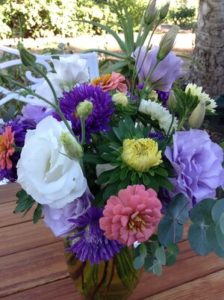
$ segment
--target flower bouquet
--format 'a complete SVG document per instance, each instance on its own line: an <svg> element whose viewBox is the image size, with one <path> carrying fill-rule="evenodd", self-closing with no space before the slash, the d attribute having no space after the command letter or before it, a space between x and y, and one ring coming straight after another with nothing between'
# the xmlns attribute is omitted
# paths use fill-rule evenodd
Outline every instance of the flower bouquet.
<svg viewBox="0 0 224 300"><path fill-rule="evenodd" d="M206 255L212 251L224 258L224 199L220 199L220 194L224 185L223 150L219 145L213 142L206 131L199 129L203 124L205 115L215 113L216 103L201 88L191 83L181 89L174 82L181 74L182 61L172 50L177 31L176 27L172 28L163 38L158 47L151 47L152 33L168 14L168 4L159 9L152 0L144 13L138 35L135 40L131 19L128 13L120 16L125 40L112 30L100 24L93 23L110 32L117 40L123 52L115 54L105 50L96 50L109 56L107 69L101 77L90 80L86 61L76 55L52 59L52 71L45 72L35 63L35 57L19 44L19 48L22 62L31 71L44 77L44 82L31 89L2 74L4 78L23 88L23 92L30 95L29 100L15 118L3 123L0 130L0 177L20 183L15 211L25 214L34 206L33 220L35 224L43 215L46 224L56 236L63 237L65 242L65 254L71 276L75 281L78 289L88 299L125 299L135 287L142 269L161 276L163 267L174 264L179 251L178 242L182 239L184 224L189 223L188 239L193 250L200 255Z"/></svg>

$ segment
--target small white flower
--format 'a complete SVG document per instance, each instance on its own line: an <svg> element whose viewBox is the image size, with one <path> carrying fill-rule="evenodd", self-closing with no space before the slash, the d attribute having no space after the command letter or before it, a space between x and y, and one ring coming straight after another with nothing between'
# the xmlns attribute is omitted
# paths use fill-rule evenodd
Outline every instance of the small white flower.
<svg viewBox="0 0 224 300"><path fill-rule="evenodd" d="M72 160L67 156L62 142L61 141L61 135L65 132L69 132L64 123L63 122L59 122L51 116L48 116L39 123L38 124L35 130L29 130L26 135L25 144L22 150L20 158L17 165L18 182L26 192L34 198L39 204L46 204L53 208L61 208L70 203L82 195L85 191L87 187L87 183L79 163L78 160Z"/></svg>
<svg viewBox="0 0 224 300"><path fill-rule="evenodd" d="M217 105L214 99L210 98L208 94L204 92L203 93L203 88L198 86L195 84L189 83L186 88L185 91L185 93L188 93L190 90L191 95L196 96L197 96L200 102L206 103L206 109L211 112L214 113L217 106Z"/></svg>
<svg viewBox="0 0 224 300"><path fill-rule="evenodd" d="M150 100L146 100L142 99L139 107L139 111L145 114L150 116L150 118L154 121L158 121L160 128L164 130L167 133L171 125L172 124L172 126L171 130L176 130L177 128L177 120L178 119L174 118L173 125L172 122L172 116L168 110L160 104L156 102Z"/></svg>
<svg viewBox="0 0 224 300"><path fill-rule="evenodd" d="M77 55L72 55L67 57L60 57L60 59L52 59L52 61L54 72L49 72L46 74L53 86L55 90L57 97L59 98L63 96L63 91L68 91L72 89L75 85L81 83L88 82L89 76L86 60L82 59ZM47 82L45 80L39 84L35 86L34 91L37 94L45 98L52 103L54 103L54 99L53 94ZM37 97L31 97L31 104L36 105L51 106Z"/></svg>

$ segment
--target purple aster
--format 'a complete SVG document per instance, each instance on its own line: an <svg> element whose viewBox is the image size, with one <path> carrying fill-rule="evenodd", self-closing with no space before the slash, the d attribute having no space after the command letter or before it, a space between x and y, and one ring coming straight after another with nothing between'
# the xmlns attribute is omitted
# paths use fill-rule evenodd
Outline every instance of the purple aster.
<svg viewBox="0 0 224 300"><path fill-rule="evenodd" d="M158 132L150 132L149 137L149 138L154 139L157 141L160 141L164 139L164 134L162 132L156 131Z"/></svg>
<svg viewBox="0 0 224 300"><path fill-rule="evenodd" d="M75 254L78 259L83 262L86 261L90 261L91 264L98 264L102 261L107 261L111 259L115 255L120 252L123 247L124 246L114 240L109 240L105 237L104 232L100 229L99 224L99 220L102 216L102 209L95 207L90 207L86 213L77 219L72 219L71 221L75 226L77 232L71 239L71 244L70 251Z"/></svg>
<svg viewBox="0 0 224 300"><path fill-rule="evenodd" d="M81 84L72 90L68 92L64 92L63 97L60 101L60 107L67 120L71 121L73 130L76 135L77 136L81 137L81 129L80 118L76 116L76 109L79 103L85 100L91 101L93 105L93 110L91 114L87 117L85 125L86 125L86 136L88 141L91 137L91 134L100 132L101 131L107 131L109 128L109 124L112 115L114 111L112 99L109 93L102 90L101 87L88 85L86 84Z"/></svg>
<svg viewBox="0 0 224 300"><path fill-rule="evenodd" d="M174 195L180 193L184 194L189 200L190 207L207 198L216 198L216 188L224 185L224 170L223 166L224 156L223 150L217 143L212 142L206 131L201 130L191 129L190 131L176 132L173 137L173 146L166 149L165 154L176 172L176 177L171 179L171 181L175 188L172 194Z"/></svg>
<svg viewBox="0 0 224 300"><path fill-rule="evenodd" d="M138 58L137 65L137 70L139 74L139 79L144 82L149 75L149 80L151 85L153 89L166 92L170 91L173 83L181 74L181 70L182 60L177 57L175 53L171 51L163 60L159 62L156 67L157 59L157 55L159 48L155 47L149 51L144 47L142 47L139 55L139 48L137 48L133 54L133 58L136 59Z"/></svg>
<svg viewBox="0 0 224 300"><path fill-rule="evenodd" d="M24 144L25 138L26 133L28 129L33 129L37 126L33 120L26 120L22 121L18 118L14 120L4 124L3 128L1 130L1 134L2 132L6 126L10 126L12 129L13 134L14 132L14 140L16 147L22 148ZM12 156L11 158L10 158L13 164L13 165L12 169L8 170L4 169L0 169L0 179L1 181L4 177L5 178L12 182L16 180L17 178L17 171L16 166L18 161L20 157L20 151L16 151Z"/></svg>
<svg viewBox="0 0 224 300"><path fill-rule="evenodd" d="M63 236L68 233L74 228L74 224L70 221L71 218L76 219L85 213L86 211L90 206L91 202L93 199L93 195L88 191L86 191L82 196L76 199L71 203L68 204L64 207L60 209L56 209L52 208L47 205L44 205L43 208L44 220L47 226L51 229L55 236Z"/></svg>

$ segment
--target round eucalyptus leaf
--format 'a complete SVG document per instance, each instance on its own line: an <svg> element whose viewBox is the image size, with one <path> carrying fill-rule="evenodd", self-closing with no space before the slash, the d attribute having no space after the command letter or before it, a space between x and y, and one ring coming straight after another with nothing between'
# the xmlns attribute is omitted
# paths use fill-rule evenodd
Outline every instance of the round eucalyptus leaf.
<svg viewBox="0 0 224 300"><path fill-rule="evenodd" d="M202 201L195 206L193 208L190 212L190 219L191 219L193 223L201 224L203 223L208 225L213 223L213 221L211 213L212 209L215 204L215 201L212 199L207 199Z"/></svg>
<svg viewBox="0 0 224 300"><path fill-rule="evenodd" d="M215 203L212 209L212 217L214 221L214 222L218 222L221 216L224 212L224 199L220 199L220 200L215 201Z"/></svg>
<svg viewBox="0 0 224 300"><path fill-rule="evenodd" d="M182 238L183 232L183 225L178 223L178 221L168 216L167 217L165 216L160 222L158 228L158 237L161 244L165 246L179 242Z"/></svg>
<svg viewBox="0 0 224 300"><path fill-rule="evenodd" d="M209 254L212 250L212 247L209 240L208 239L207 235L207 231L209 227L202 223L203 224L193 224L190 226L189 233L189 240L191 247L194 251L200 255L205 255Z"/></svg>
<svg viewBox="0 0 224 300"><path fill-rule="evenodd" d="M221 247L217 239L216 230L216 226L218 225L214 224L210 226L209 227L207 231L207 238L212 247L214 252L220 257L224 257L224 248ZM223 239L224 241L224 237L223 235Z"/></svg>
<svg viewBox="0 0 224 300"><path fill-rule="evenodd" d="M141 269L143 267L145 260L143 256L139 256L135 258L133 262L133 265L136 270Z"/></svg>

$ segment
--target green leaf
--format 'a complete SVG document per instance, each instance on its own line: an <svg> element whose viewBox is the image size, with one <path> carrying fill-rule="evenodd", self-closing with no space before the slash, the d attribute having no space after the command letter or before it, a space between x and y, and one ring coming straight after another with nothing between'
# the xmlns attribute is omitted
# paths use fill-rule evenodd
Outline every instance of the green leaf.
<svg viewBox="0 0 224 300"><path fill-rule="evenodd" d="M101 164L105 162L99 157L100 156L94 154L90 154L86 153L83 158L84 163L88 163L96 165L97 164Z"/></svg>
<svg viewBox="0 0 224 300"><path fill-rule="evenodd" d="M145 260L143 256L139 256L135 258L133 262L133 265L136 270L141 269L143 267Z"/></svg>
<svg viewBox="0 0 224 300"><path fill-rule="evenodd" d="M157 248L155 252L155 256L157 260L158 260L161 265L165 265L166 263L166 256L165 251L163 246L162 246L158 248Z"/></svg>
<svg viewBox="0 0 224 300"><path fill-rule="evenodd" d="M150 268L151 272L153 272L155 275L160 276L162 275L162 266L158 260L154 260L152 267Z"/></svg>
<svg viewBox="0 0 224 300"><path fill-rule="evenodd" d="M216 202L212 199L207 199L202 201L195 206L193 208L190 212L190 219L191 219L193 223L202 224L200 223L207 224L207 225L213 223L213 220L211 212L212 212L213 206L214 206Z"/></svg>
<svg viewBox="0 0 224 300"><path fill-rule="evenodd" d="M158 236L159 240L162 245L167 246L174 243L181 241L183 234L183 225L178 223L175 219L168 217L164 217L160 222L158 228Z"/></svg>
<svg viewBox="0 0 224 300"><path fill-rule="evenodd" d="M212 217L215 222L218 222L221 216L224 212L224 199L221 199L216 201L212 200L215 202L213 207L212 210Z"/></svg>
<svg viewBox="0 0 224 300"><path fill-rule="evenodd" d="M223 245L224 240L224 236L221 231L219 234L217 230L217 225L214 224L210 226L209 227L207 231L207 238L212 247L213 251L220 257L224 257L224 248L221 247L218 240L219 237L222 242ZM220 237L219 235L220 233Z"/></svg>
<svg viewBox="0 0 224 300"><path fill-rule="evenodd" d="M185 224L188 219L188 201L185 197L184 195L179 194L173 198L167 209L167 212L163 219L160 222L158 228L158 236L159 240L162 245L167 246L171 244L179 242L182 238L183 232L183 224Z"/></svg>
<svg viewBox="0 0 224 300"><path fill-rule="evenodd" d="M179 254L179 249L177 245L176 244L173 244L169 245L166 249L166 265L169 266L170 266L176 263L176 259L178 254Z"/></svg>
<svg viewBox="0 0 224 300"><path fill-rule="evenodd" d="M42 215L42 206L39 204L38 204L34 212L33 217L33 223L36 224L40 219Z"/></svg>
<svg viewBox="0 0 224 300"><path fill-rule="evenodd" d="M200 255L205 255L209 254L212 250L212 247L208 239L207 232L207 231L209 227L207 226L203 226L203 224L193 224L190 226L189 233L189 240L191 247L194 251Z"/></svg>
<svg viewBox="0 0 224 300"><path fill-rule="evenodd" d="M84 20L80 19L80 20L77 21L80 22L81 22L93 25L99 27L103 30L107 32L113 36L117 42L121 49L121 51L122 49L125 53L127 49L126 50L126 46L125 44L116 32L109 27L100 23L97 22Z"/></svg>
<svg viewBox="0 0 224 300"><path fill-rule="evenodd" d="M123 54L120 53L116 53L114 52L101 49L93 48L94 49L89 49L85 51L81 52L83 53L96 52L101 53L106 55L111 56L118 58L123 59L127 58L127 56Z"/></svg>
<svg viewBox="0 0 224 300"><path fill-rule="evenodd" d="M19 190L21 191L17 192L16 197L19 199L16 201L16 205L17 204L15 209L14 212L17 213L19 212L26 213L31 209L35 202L35 201L31 196L27 194L25 190Z"/></svg>

